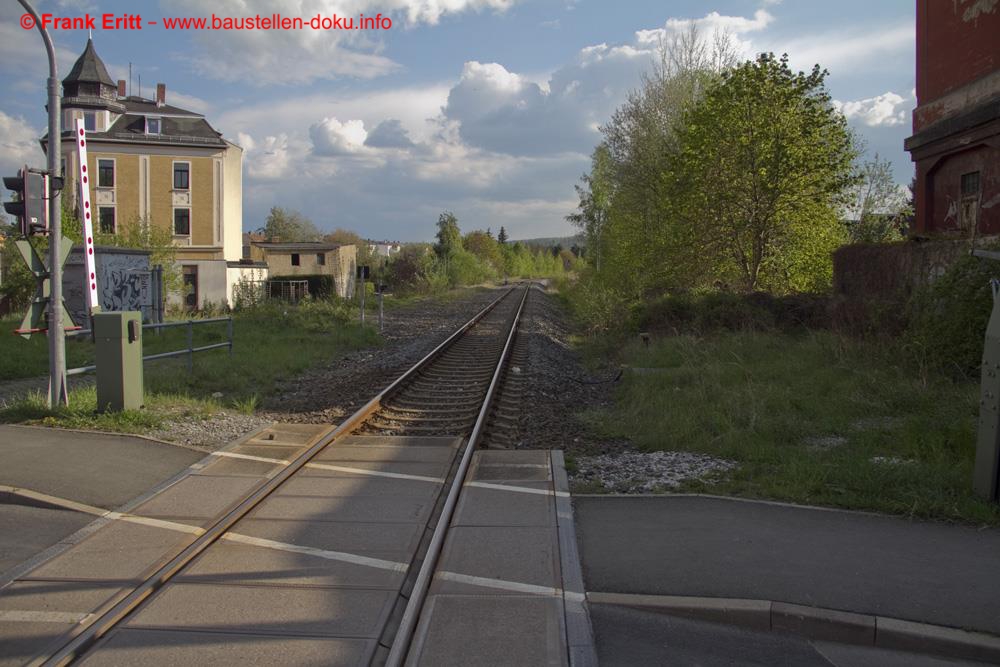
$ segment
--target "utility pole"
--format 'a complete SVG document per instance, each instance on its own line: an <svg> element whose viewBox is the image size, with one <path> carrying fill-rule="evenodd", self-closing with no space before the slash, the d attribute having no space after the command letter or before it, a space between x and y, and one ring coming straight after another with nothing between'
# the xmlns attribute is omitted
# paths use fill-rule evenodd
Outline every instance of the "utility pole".
<svg viewBox="0 0 1000 667"><path fill-rule="evenodd" d="M65 333L63 326L61 233L61 190L54 187L58 178L64 177L60 170L61 158L61 101L54 45L48 32L42 25L39 15L27 0L19 0L20 5L32 16L45 45L49 63L49 76L47 81L48 101L48 130L47 163L49 175L49 247L50 251L49 268L49 309L47 331L49 346L49 385L48 404L50 408L68 404L66 384Z"/></svg>

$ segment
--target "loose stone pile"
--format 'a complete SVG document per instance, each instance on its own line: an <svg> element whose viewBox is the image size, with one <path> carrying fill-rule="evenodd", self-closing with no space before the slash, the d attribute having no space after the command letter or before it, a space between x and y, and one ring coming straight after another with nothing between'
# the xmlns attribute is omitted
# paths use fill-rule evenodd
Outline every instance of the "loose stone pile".
<svg viewBox="0 0 1000 667"><path fill-rule="evenodd" d="M575 458L575 469L569 476L574 487L617 493L649 493L677 488L682 482L726 473L738 467L735 463L705 455L685 452L665 451L646 453L634 451L588 457Z"/></svg>

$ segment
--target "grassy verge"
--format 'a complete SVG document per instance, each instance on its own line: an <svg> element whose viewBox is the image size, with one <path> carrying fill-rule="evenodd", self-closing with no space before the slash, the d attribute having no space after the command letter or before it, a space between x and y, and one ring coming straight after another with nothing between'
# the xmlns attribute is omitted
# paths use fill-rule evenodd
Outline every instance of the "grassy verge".
<svg viewBox="0 0 1000 667"><path fill-rule="evenodd" d="M634 344L623 351L625 362L633 366L662 369L652 373L628 374L617 394L616 407L587 416L602 435L629 438L644 450L678 450L705 453L739 462L739 469L724 479L691 483L683 490L735 495L995 525L1000 524L1000 508L975 497L971 491L978 408L978 382L919 374L897 349L849 340L833 334L722 333L703 338L676 336L656 341L648 350Z"/></svg>
<svg viewBox="0 0 1000 667"><path fill-rule="evenodd" d="M225 348L195 354L193 372L188 371L186 357L146 362L144 373L147 409L137 413L96 414L96 393L93 387L70 392L70 408L48 412L40 396L31 396L0 411L0 422L40 422L66 427L138 432L158 426L167 418L177 416L206 416L225 408L245 413L254 411L260 397L267 395L280 380L294 376L316 364L330 361L349 351L378 344L378 337L373 328L361 326L349 320L344 303L311 303L296 307L272 305L237 315L234 319L234 345L232 357ZM19 339L3 341L0 357L20 356L19 366L11 363L4 368L23 368L21 377L44 375L47 355L43 339L25 341ZM144 332L144 355L186 347L186 331L172 328L157 336L148 331ZM199 346L226 340L226 324L195 326L194 345ZM67 351L79 347L75 357L70 357L69 365L88 363L87 353L92 355L92 343L80 341L68 343Z"/></svg>

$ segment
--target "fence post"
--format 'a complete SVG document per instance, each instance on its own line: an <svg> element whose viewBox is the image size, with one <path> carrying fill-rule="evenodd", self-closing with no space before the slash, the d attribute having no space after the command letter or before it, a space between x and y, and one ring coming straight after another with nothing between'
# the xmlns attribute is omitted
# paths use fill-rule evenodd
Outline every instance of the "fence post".
<svg viewBox="0 0 1000 667"><path fill-rule="evenodd" d="M187 338L189 357L189 373L193 373L193 320L187 320Z"/></svg>
<svg viewBox="0 0 1000 667"><path fill-rule="evenodd" d="M234 328L233 319L231 315L228 319L228 327L229 349L229 356L232 357L233 355L233 348Z"/></svg>

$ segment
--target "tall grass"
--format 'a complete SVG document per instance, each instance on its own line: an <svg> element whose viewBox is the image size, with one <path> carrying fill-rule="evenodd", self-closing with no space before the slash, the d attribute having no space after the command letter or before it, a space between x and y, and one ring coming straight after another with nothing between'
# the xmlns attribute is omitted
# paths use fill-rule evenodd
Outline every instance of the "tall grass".
<svg viewBox="0 0 1000 667"><path fill-rule="evenodd" d="M239 411L251 413L259 406L261 396L269 395L280 380L294 376L315 365L332 361L348 351L379 344L378 335L372 327L362 327L350 318L357 317L350 304L338 301L325 302L306 302L297 306L269 303L234 316L234 342L232 356L225 348L194 354L193 371L189 371L187 356L144 363L144 380L147 410L134 414L123 413L117 417L96 415L96 393L92 387L72 392L70 398L71 408L48 412L41 396L31 396L0 412L0 422L41 421L61 425L136 431L155 427L167 417L178 414L203 415L221 410L223 405L233 406ZM9 363L8 368L21 368L22 377L45 374L47 353L37 341L3 341L0 358L23 355L19 367ZM186 327L163 330L159 335L144 330L144 354L187 348ZM226 341L226 323L214 323L194 327L194 346ZM80 341L67 343L68 351L76 346L92 351L92 343ZM87 357L81 353L68 363L87 363Z"/></svg>
<svg viewBox="0 0 1000 667"><path fill-rule="evenodd" d="M732 332L703 337L673 336L654 342L648 349L634 344L623 352L630 365L660 369L652 373L630 374L619 389L615 407L589 415L598 430L606 435L630 438L644 450L682 450L706 453L740 462L740 468L726 480L691 484L690 489L989 524L1000 524L1000 508L972 496L971 487L978 407L978 384L974 381L922 374L892 345L856 341L827 332L801 334Z"/></svg>

